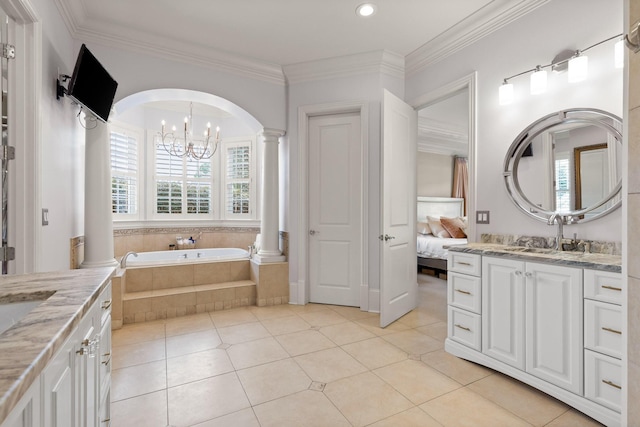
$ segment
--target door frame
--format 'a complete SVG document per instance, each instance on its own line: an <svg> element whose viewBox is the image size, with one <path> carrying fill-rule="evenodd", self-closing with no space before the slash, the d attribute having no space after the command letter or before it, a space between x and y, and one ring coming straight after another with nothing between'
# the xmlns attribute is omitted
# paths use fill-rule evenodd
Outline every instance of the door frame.
<svg viewBox="0 0 640 427"><path fill-rule="evenodd" d="M476 156L477 149L476 145L477 137L477 72L475 71L465 76L442 86L437 89L427 93L412 100L413 101L407 103L412 106L417 110L433 104L448 97L459 90L467 89L469 97L468 103L469 121L468 125L469 145L468 159L469 171L469 191L467 207L467 215L469 219L469 226L468 241L471 243L476 241L476 226L475 222L477 173Z"/></svg>
<svg viewBox="0 0 640 427"><path fill-rule="evenodd" d="M9 81L9 106L13 108L13 113L9 118L9 145L16 147L16 159L11 163L9 172L10 188L14 190L9 199L10 219L9 242L16 246L16 258L9 268L12 275L39 271L41 256L40 252L42 233L40 222L41 200L41 150L42 138L41 115L39 105L42 93L42 23L31 0L0 0L0 6L13 20L13 36L15 37L16 57L10 61L9 70L16 76Z"/></svg>
<svg viewBox="0 0 640 427"><path fill-rule="evenodd" d="M368 209L369 170L368 161L369 152L368 147L368 134L369 120L368 103L364 101L356 101L352 102L341 102L298 107L298 177L299 181L298 198L298 281L290 291L292 303L303 305L309 302L310 285L308 263L309 252L308 247L309 243L308 226L309 203L308 188L309 180L307 164L309 160L308 135L310 118L315 116L340 114L345 113L356 113L360 115L361 126L360 131L361 166L362 170L361 195L361 250L360 293L360 309L367 312L369 308L368 261L368 226L369 222Z"/></svg>

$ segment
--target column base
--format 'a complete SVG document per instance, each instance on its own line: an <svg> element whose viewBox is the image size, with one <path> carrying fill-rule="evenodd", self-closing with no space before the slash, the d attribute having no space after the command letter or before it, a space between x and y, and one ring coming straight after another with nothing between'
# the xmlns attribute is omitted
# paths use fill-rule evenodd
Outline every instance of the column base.
<svg viewBox="0 0 640 427"><path fill-rule="evenodd" d="M114 267L118 267L119 266L119 262L114 258L110 260L100 261L91 261L93 262L83 261L80 265L80 269L89 268Z"/></svg>
<svg viewBox="0 0 640 427"><path fill-rule="evenodd" d="M273 254L275 255L267 254L255 254L252 256L252 260L258 264L274 263L283 262L287 259L284 255L279 255Z"/></svg>

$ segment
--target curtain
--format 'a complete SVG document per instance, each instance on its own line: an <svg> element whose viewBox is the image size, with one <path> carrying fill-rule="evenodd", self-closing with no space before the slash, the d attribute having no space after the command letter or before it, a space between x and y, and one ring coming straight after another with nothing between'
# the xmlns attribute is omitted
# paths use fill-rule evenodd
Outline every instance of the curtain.
<svg viewBox="0 0 640 427"><path fill-rule="evenodd" d="M468 184L468 171L467 158L463 157L456 157L454 159L453 184L452 193L452 197L457 198L464 198L464 215L467 216L467 206Z"/></svg>

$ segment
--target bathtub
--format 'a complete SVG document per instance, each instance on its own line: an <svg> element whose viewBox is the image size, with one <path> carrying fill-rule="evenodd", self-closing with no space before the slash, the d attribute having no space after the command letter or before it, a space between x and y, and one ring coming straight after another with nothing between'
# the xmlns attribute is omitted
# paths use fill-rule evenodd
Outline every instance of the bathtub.
<svg viewBox="0 0 640 427"><path fill-rule="evenodd" d="M204 263L220 261L227 261L249 259L249 252L243 249L235 248L208 248L206 249L195 249L162 251L144 252L138 253L137 258L133 255L129 255L126 261L126 268L132 267L163 266L191 263Z"/></svg>

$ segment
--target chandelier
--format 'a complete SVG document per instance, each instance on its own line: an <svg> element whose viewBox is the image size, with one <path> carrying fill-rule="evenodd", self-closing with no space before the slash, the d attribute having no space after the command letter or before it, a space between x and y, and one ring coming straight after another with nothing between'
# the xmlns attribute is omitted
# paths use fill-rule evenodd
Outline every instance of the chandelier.
<svg viewBox="0 0 640 427"><path fill-rule="evenodd" d="M220 139L220 128L216 127L215 137L211 133L211 123L208 122L202 138L194 138L192 126L192 115L193 103L190 103L189 114L184 120L184 128L183 135L176 134L176 126L173 126L170 132L165 132L165 120L161 122L162 128L159 134L163 147L171 156L180 157L186 157L195 160L201 160L211 158L217 150Z"/></svg>

